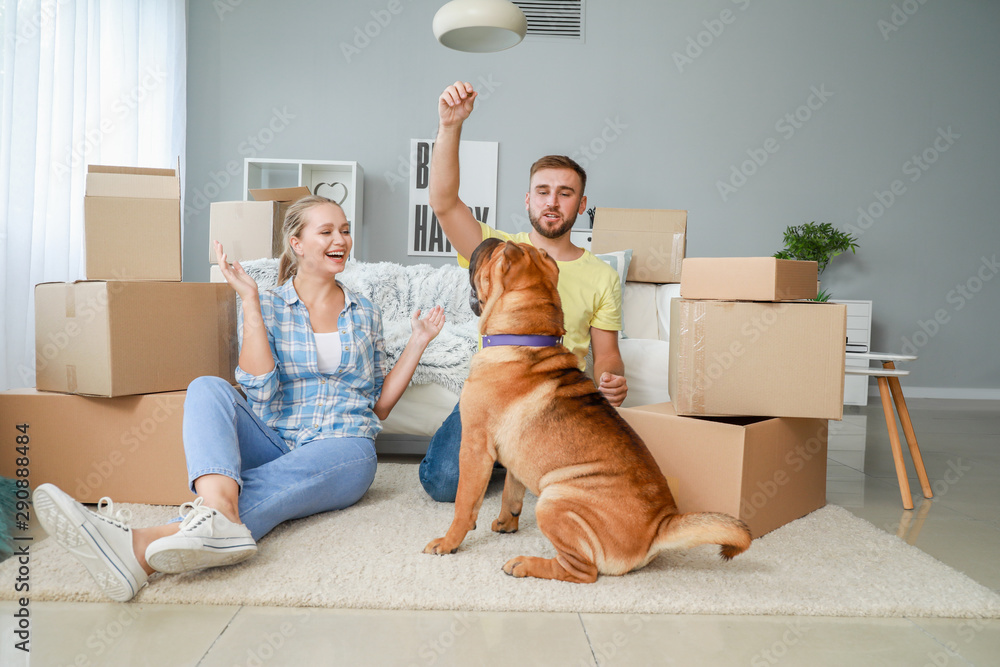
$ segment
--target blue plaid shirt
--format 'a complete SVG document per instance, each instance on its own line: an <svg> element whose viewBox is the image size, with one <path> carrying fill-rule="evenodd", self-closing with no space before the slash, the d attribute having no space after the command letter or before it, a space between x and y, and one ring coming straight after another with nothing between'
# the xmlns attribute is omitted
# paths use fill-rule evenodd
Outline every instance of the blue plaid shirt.
<svg viewBox="0 0 1000 667"><path fill-rule="evenodd" d="M374 439L381 430L381 424L372 409L381 393L386 370L386 359L380 311L375 304L344 287L345 306L338 319L338 327L342 349L340 364L333 374L319 372L316 343L306 306L299 298L290 278L284 285L266 290L260 295L261 307L275 366L267 375L255 376L237 367L236 376L256 414L293 448L314 440L332 437L360 437Z"/></svg>

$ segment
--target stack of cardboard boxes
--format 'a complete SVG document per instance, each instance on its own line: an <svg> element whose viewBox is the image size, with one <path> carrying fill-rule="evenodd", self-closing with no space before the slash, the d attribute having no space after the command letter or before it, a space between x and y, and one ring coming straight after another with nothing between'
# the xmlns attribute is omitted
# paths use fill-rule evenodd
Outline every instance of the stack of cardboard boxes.
<svg viewBox="0 0 1000 667"><path fill-rule="evenodd" d="M180 174L174 170L90 166L88 174L85 204L86 279L72 283L42 283L35 288L36 388L0 392L0 428L27 435L31 487L46 482L55 483L82 502L96 502L105 494L119 501L174 504L189 500L181 427L186 386L198 376L215 375L233 382L237 359L235 294L227 285L181 282ZM0 475L13 477L14 456L0 457Z"/></svg>
<svg viewBox="0 0 1000 667"><path fill-rule="evenodd" d="M672 402L620 409L622 415L643 439L669 481L680 511L718 511L742 518L756 538L825 505L828 419L842 419L846 323L846 307L840 304L817 303L817 263L760 258L685 258L686 213L682 211L596 210L592 247L596 253L634 248L629 280L661 283L680 282L681 298L671 302L668 383Z"/></svg>

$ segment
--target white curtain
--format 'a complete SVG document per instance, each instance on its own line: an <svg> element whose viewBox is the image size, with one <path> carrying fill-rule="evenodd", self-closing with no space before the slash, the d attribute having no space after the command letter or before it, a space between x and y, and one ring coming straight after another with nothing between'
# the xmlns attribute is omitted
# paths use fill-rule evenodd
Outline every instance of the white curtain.
<svg viewBox="0 0 1000 667"><path fill-rule="evenodd" d="M178 156L183 163L186 123L186 21L184 0L0 0L4 38L0 76L2 80L2 117L0 121L0 327L0 389L34 386L34 335L33 288L36 283L85 278L83 205L87 164L176 168Z"/></svg>

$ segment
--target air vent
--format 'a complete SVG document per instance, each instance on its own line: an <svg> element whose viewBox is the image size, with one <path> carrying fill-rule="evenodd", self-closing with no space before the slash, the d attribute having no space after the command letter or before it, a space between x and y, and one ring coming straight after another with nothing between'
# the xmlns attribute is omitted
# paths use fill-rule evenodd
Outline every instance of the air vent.
<svg viewBox="0 0 1000 667"><path fill-rule="evenodd" d="M528 23L527 36L531 38L550 38L560 40L583 41L584 31L584 8L585 0L513 0L514 4L521 8L525 15Z"/></svg>

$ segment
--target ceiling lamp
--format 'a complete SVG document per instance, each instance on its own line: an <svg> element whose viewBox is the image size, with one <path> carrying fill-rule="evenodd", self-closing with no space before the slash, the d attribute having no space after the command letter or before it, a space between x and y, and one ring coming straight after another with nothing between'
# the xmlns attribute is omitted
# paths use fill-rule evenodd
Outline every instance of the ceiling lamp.
<svg viewBox="0 0 1000 667"><path fill-rule="evenodd" d="M468 52L495 52L510 48L521 42L527 32L527 21L524 14L520 8L508 0L452 0L438 10L433 20L433 31L438 41L448 48Z"/></svg>

